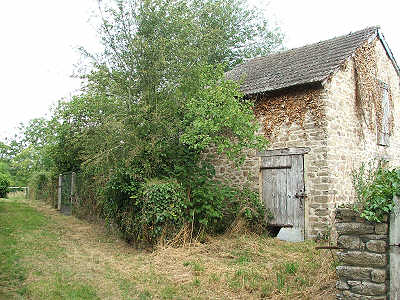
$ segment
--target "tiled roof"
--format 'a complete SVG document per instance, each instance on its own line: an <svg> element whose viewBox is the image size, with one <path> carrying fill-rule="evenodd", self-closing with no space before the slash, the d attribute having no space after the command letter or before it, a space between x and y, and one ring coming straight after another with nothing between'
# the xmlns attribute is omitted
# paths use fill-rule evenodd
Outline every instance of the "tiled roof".
<svg viewBox="0 0 400 300"><path fill-rule="evenodd" d="M339 37L309 45L273 54L263 57L257 57L237 66L226 74L227 78L234 80L244 80L241 86L242 91L247 95L283 89L294 86L321 82L331 75L334 71L344 63L346 59L352 55L356 49L369 39L377 36L379 27L371 27Z"/></svg>

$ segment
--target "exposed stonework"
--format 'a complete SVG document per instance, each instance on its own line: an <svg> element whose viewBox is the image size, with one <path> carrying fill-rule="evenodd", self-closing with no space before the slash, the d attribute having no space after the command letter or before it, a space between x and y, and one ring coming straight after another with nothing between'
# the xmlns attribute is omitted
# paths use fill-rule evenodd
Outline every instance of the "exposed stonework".
<svg viewBox="0 0 400 300"><path fill-rule="evenodd" d="M327 159L331 183L329 194L329 202L337 205L348 202L352 202L354 198L354 192L352 184L352 171L358 168L362 162L367 162L372 159L388 159L392 165L400 166L400 156L395 154L400 152L400 125L399 118L395 117L394 128L390 137L390 146L381 146L377 144L377 134L376 130L371 131L368 127L367 122L362 120L357 116L356 97L355 70L354 61L351 57L346 64L332 78L326 85L329 94L327 103L328 129L327 138L328 150L328 157ZM380 41L376 39L374 42L377 65L377 79L389 85L392 96L393 105L392 107L394 116L400 115L400 101L399 78ZM376 119L373 120L376 125Z"/></svg>
<svg viewBox="0 0 400 300"><path fill-rule="evenodd" d="M256 150L249 150L245 153L246 157L244 164L238 167L224 155L217 155L214 151L210 150L206 155L211 159L211 163L214 165L216 173L215 178L233 186L246 186L255 191L259 192L259 173L260 169L259 164L259 159L256 155Z"/></svg>
<svg viewBox="0 0 400 300"><path fill-rule="evenodd" d="M337 253L339 264L336 268L338 279L336 287L338 291L337 296L337 300L364 299L386 299L389 285L388 276L388 258L387 254L388 244L388 235L387 230L384 235L375 234L377 229L388 223L371 223L359 218L357 213L349 209L336 209L336 228L338 236L337 245L341 248Z"/></svg>
<svg viewBox="0 0 400 300"><path fill-rule="evenodd" d="M386 83L390 91L393 113L393 126L389 140L389 146L382 146L377 144L377 132L359 116L356 100L356 71L354 58L350 57L329 79L323 82L323 87L317 92L324 117L321 121L316 119L312 106L304 110L304 118L298 123L288 120L279 122L279 128L275 128L267 150L274 149L308 147L312 150L304 156L304 176L306 197L304 206L305 222L305 238L314 238L326 233L331 228L334 209L344 203L354 202L355 194L352 182L352 171L358 169L362 162L367 162L373 159L388 159L391 165L400 167L400 109L400 88L399 77L380 40L376 38L370 42L375 47L376 77L379 81ZM233 164L222 158L215 159L216 177L237 185L246 184L256 191L261 188L259 159L254 151L248 151L246 163L239 169L234 168ZM293 91L297 91L296 97L301 97L302 89L287 89L272 95L265 94L256 98L268 108L268 100L280 97L291 100L293 96ZM369 233L378 235L385 234L385 226L375 228L376 232ZM292 115L287 112L288 106L282 105L282 112L278 116ZM264 125L265 121L260 115L260 124ZM376 123L375 112L371 121Z"/></svg>

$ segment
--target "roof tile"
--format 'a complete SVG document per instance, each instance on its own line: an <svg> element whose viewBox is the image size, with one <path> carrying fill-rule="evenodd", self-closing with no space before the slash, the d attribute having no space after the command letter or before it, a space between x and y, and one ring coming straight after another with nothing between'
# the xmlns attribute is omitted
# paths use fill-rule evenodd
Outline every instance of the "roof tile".
<svg viewBox="0 0 400 300"><path fill-rule="evenodd" d="M323 81L345 62L355 51L359 47L370 38L377 36L378 27L370 27L365 29L339 37L309 45L273 54L263 57L257 57L237 66L226 74L227 78L234 80L244 80L241 87L242 91L247 95L277 90L294 86Z"/></svg>

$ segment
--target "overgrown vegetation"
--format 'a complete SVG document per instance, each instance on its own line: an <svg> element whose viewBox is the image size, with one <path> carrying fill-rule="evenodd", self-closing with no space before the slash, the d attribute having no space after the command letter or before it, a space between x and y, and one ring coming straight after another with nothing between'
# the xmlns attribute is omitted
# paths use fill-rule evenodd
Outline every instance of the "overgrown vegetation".
<svg viewBox="0 0 400 300"><path fill-rule="evenodd" d="M8 191L9 193L10 181L9 177L5 174L0 173L0 198L6 198Z"/></svg>
<svg viewBox="0 0 400 300"><path fill-rule="evenodd" d="M175 235L181 240L201 236L205 233L222 233L241 216L249 228L259 229L264 222L264 210L254 193L241 187L231 188L228 182L214 181L215 170L202 153L208 149L215 149L216 153L225 155L238 166L243 162L243 149L262 149L268 144L265 138L254 135L258 128L253 111L253 102L244 99L237 82L228 81L223 73L247 58L265 54L281 48L282 34L268 23L261 11L251 8L243 0L158 0L140 1L126 0L122 1L99 1L99 36L104 52L90 53L81 48L86 63L78 71L83 83L80 93L67 101L61 101L54 107L49 119L39 118L22 127L23 135L15 141L15 153L10 154L13 164L17 165L20 174L28 180L35 197L53 199L58 174L72 171L79 174L78 184L83 192L79 199L79 214L100 216L119 229L127 240L155 244L160 238L170 240Z"/></svg>
<svg viewBox="0 0 400 300"><path fill-rule="evenodd" d="M0 278L0 299L191 299L334 299L336 278L334 261L328 252L315 250L315 242L290 243L254 234L227 235L209 239L207 243L195 243L188 247L158 247L152 252L135 249L100 226L69 216L63 216L38 201L27 203L20 200L0 200Z"/></svg>
<svg viewBox="0 0 400 300"><path fill-rule="evenodd" d="M386 166L384 161L372 161L367 164L363 163L359 169L353 172L353 183L356 193L357 199L354 209L359 212L361 217L373 222L382 222L385 215L390 214L394 207L394 195L400 195L400 169L390 168Z"/></svg>

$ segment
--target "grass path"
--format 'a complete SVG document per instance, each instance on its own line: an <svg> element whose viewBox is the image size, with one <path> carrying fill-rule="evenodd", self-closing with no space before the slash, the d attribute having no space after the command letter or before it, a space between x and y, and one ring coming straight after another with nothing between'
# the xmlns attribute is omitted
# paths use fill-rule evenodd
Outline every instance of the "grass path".
<svg viewBox="0 0 400 300"><path fill-rule="evenodd" d="M88 223L71 216L63 216L53 209L40 202L26 202L22 200L10 200L0 199L0 299L258 299L334 299L335 274L333 262L329 252L315 250L315 242L289 243L270 238L248 235L223 236L205 243L183 248L160 248L153 252L138 250L127 244L114 235L106 232L102 226Z"/></svg>

